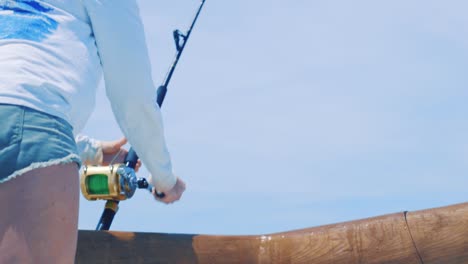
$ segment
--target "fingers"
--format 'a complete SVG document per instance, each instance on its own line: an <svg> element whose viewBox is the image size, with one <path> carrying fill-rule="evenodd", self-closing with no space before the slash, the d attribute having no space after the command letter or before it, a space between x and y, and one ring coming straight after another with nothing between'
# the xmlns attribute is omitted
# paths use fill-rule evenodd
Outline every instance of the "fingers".
<svg viewBox="0 0 468 264"><path fill-rule="evenodd" d="M134 170L136 171L134 172L138 172L142 164L141 160L139 158L137 162Z"/></svg>
<svg viewBox="0 0 468 264"><path fill-rule="evenodd" d="M181 197L186 188L186 184L179 178L177 178L177 181L175 186L170 190L164 193L166 195L162 198L161 198L156 195L156 191L157 190L153 189L153 195L155 199L161 202L168 204L170 204L179 200L180 200Z"/></svg>
<svg viewBox="0 0 468 264"><path fill-rule="evenodd" d="M154 193L153 192L153 196L155 199L156 200L165 204L171 204L179 200L180 200L180 198L176 198L168 195L166 195L162 198L158 196Z"/></svg>
<svg viewBox="0 0 468 264"><path fill-rule="evenodd" d="M102 141L101 144L102 149L104 156L103 162L102 165L108 165L111 160L112 160L117 163L121 163L124 162L125 158L128 153L127 149L121 148L127 143L127 139L124 137L120 139L113 141ZM134 169L136 171L134 172L138 172L142 165L142 164L141 160L138 160L136 165ZM118 155L117 157L115 156Z"/></svg>
<svg viewBox="0 0 468 264"><path fill-rule="evenodd" d="M121 138L121 139L113 141L102 141L101 144L102 150L104 154L110 154L118 152L122 147L123 146L127 143L127 139L125 137Z"/></svg>
<svg viewBox="0 0 468 264"><path fill-rule="evenodd" d="M115 147L119 149L123 146L128 142L126 138L124 137L118 140L114 141Z"/></svg>
<svg viewBox="0 0 468 264"><path fill-rule="evenodd" d="M168 194L163 193L158 193L157 192L155 188L154 187L152 193L155 200L156 200L163 203L167 204L172 203L171 199L169 198ZM162 197L161 198L161 194L164 196Z"/></svg>

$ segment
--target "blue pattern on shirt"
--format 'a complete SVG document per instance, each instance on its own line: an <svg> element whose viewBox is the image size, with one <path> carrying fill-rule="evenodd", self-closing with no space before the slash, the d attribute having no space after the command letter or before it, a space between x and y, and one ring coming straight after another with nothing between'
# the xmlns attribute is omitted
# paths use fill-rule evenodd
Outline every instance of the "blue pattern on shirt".
<svg viewBox="0 0 468 264"><path fill-rule="evenodd" d="M44 5L37 1L33 0L0 0L0 39L21 39L40 42L47 38L49 35L57 29L58 22L46 14L54 10L53 9Z"/></svg>

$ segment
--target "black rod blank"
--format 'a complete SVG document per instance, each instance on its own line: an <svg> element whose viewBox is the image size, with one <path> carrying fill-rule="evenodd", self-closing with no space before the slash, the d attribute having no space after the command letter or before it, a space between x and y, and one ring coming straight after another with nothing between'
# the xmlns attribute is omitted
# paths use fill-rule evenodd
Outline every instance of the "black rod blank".
<svg viewBox="0 0 468 264"><path fill-rule="evenodd" d="M178 29L173 32L174 39L176 46L176 54L173 62L166 75L162 85L158 88L157 93L157 103L159 107L161 107L167 92L167 88L174 72L180 58L183 52L187 42L196 23L206 0L202 0L196 14L190 27L186 35L182 34ZM181 39L184 41L180 45Z"/></svg>

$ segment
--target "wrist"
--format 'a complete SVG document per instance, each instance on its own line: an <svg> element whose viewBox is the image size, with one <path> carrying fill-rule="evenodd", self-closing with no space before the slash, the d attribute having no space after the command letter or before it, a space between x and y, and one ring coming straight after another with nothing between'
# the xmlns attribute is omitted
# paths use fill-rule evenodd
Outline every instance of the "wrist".
<svg viewBox="0 0 468 264"><path fill-rule="evenodd" d="M173 173L169 176L171 177L166 177L162 179L153 175L149 175L148 182L154 187L157 192L168 192L173 189L177 182L177 178Z"/></svg>

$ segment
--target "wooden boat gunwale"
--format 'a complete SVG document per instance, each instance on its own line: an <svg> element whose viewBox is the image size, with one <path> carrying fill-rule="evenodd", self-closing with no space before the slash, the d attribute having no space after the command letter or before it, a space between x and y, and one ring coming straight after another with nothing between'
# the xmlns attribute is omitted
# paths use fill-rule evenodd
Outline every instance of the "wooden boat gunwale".
<svg viewBox="0 0 468 264"><path fill-rule="evenodd" d="M76 263L245 263L446 263L468 263L468 202L449 206L411 212L407 211L352 221L278 233L262 235L234 236L117 232L79 231L79 237Z"/></svg>

